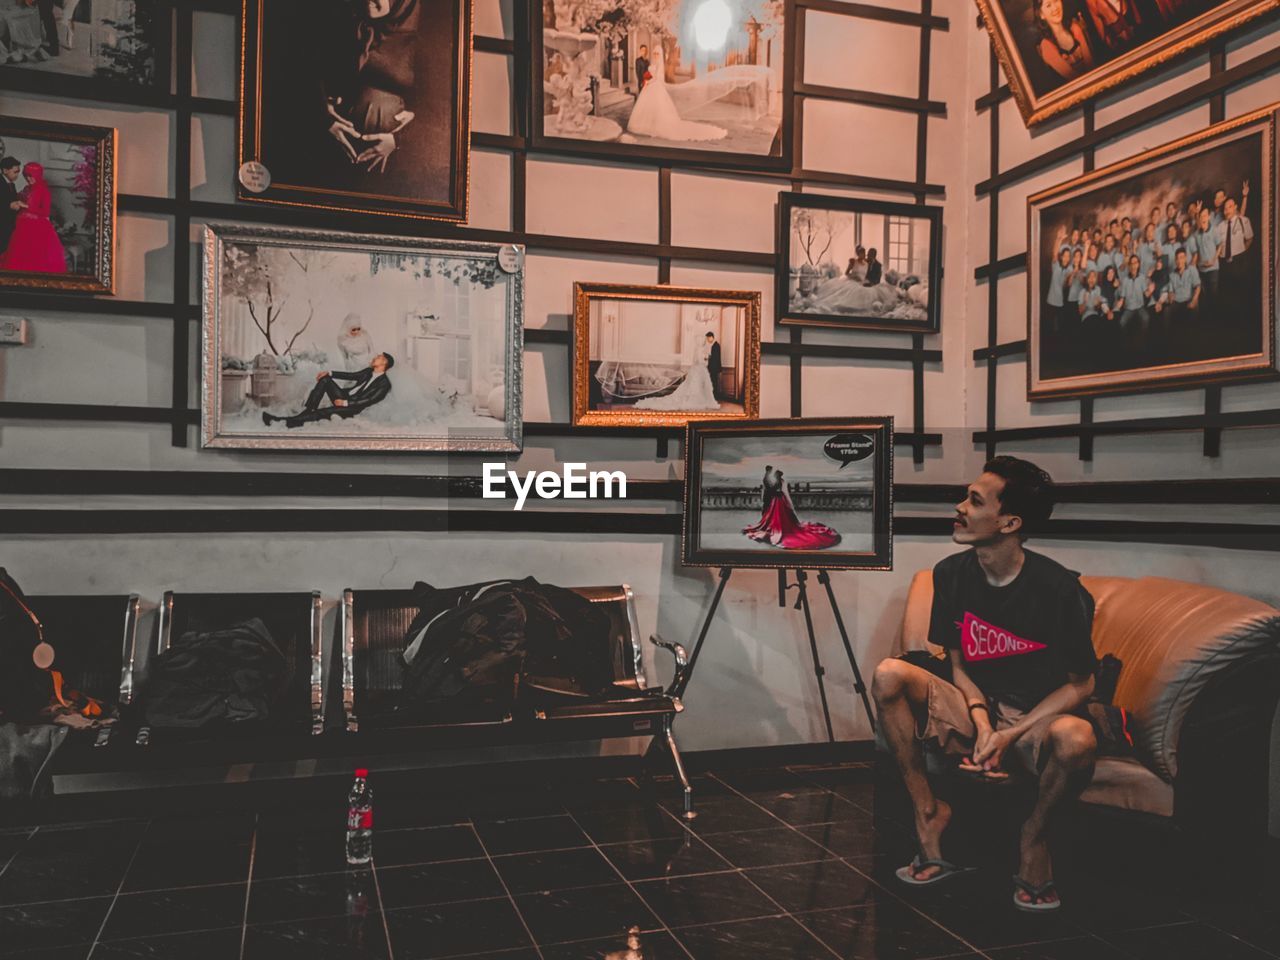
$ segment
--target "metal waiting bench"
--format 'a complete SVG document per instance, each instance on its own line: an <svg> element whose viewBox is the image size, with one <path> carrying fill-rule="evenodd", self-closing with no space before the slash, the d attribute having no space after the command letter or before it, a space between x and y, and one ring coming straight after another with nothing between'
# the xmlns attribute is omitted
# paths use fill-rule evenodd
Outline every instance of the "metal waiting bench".
<svg viewBox="0 0 1280 960"><path fill-rule="evenodd" d="M480 704L440 710L436 715L401 716L393 710L401 684L405 635L418 610L411 590L344 590L340 623L342 696L347 734L364 752L423 747L506 746L527 743L569 742L652 736L650 751L660 745L668 749L684 794L685 816L693 818L692 792L672 731L673 718L684 709L679 697L688 661L682 646L652 636L651 642L672 652L677 666L671 692L648 684L644 674L633 593L627 585L570 588L588 600L603 607L609 618L609 650L613 664L613 696L594 698L550 698L544 706L518 707L512 712Z"/></svg>
<svg viewBox="0 0 1280 960"><path fill-rule="evenodd" d="M53 761L54 788L57 793L88 789L116 789L122 787L109 778L145 773L153 780L203 767L216 780L224 779L227 765L276 760L285 762L315 755L311 747L324 725L322 661L321 601L319 592L263 593L178 593L167 591L159 608L151 658L170 648L174 640L188 630L217 630L255 617L261 618L286 660L286 681L272 717L262 723L246 724L234 730L222 726L214 730L154 728L145 722L146 664L139 668L134 661L132 645L124 660L120 693L121 717L112 733L103 732L96 741L100 749L89 749L67 742ZM136 630L136 597L131 622ZM95 693L87 683L84 691Z"/></svg>
<svg viewBox="0 0 1280 960"><path fill-rule="evenodd" d="M126 708L133 702L136 638L140 601L137 594L124 595L40 595L27 597L32 610L41 621L45 637L55 649L54 668L62 674L65 686L82 692L101 702L108 711L116 707ZM96 749L106 746L115 728L102 726L89 738L75 737L87 741Z"/></svg>

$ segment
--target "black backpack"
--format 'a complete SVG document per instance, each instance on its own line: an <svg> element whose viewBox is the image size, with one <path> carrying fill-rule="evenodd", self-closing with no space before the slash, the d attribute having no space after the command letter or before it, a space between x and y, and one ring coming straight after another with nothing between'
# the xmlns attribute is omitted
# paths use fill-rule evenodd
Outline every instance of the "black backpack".
<svg viewBox="0 0 1280 960"><path fill-rule="evenodd" d="M50 702L53 693L52 680L49 672L37 666L33 659L33 651L42 641L42 628L38 619L31 609L20 586L0 566L0 718L9 721L29 719Z"/></svg>

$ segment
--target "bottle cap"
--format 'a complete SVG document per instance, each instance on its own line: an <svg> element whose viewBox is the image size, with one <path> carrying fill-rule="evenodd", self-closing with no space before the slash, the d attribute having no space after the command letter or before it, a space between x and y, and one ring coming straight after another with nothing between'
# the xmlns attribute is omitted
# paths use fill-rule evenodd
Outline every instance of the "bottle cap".
<svg viewBox="0 0 1280 960"><path fill-rule="evenodd" d="M362 778L367 778L368 774L368 770L364 768L357 768L355 771L355 776Z"/></svg>

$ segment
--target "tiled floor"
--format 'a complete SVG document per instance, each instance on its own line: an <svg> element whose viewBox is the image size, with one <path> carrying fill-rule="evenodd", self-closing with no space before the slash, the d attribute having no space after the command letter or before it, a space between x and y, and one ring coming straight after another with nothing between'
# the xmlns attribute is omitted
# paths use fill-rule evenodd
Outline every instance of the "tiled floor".
<svg viewBox="0 0 1280 960"><path fill-rule="evenodd" d="M509 960L700 960L993 958L999 960L1239 960L1280 956L1279 884L1266 871L1274 851L1200 862L1161 833L1126 822L1096 826L1060 845L1058 872L1065 905L1059 916L1022 915L1011 907L1012 833L986 833L958 811L948 855L982 867L933 891L905 890L891 875L913 853L908 811L891 783L866 765L722 772L697 778L700 817L685 823L669 781L643 787L632 781L532 785L445 796L407 780L376 779L375 868L349 872L343 858L342 795L309 806L0 830L0 957L48 960L374 958L405 960L463 956Z"/></svg>

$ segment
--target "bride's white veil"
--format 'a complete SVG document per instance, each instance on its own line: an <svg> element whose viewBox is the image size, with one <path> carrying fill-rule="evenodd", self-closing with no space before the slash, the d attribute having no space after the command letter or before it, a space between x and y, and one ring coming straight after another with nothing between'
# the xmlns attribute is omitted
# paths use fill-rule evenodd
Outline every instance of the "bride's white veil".
<svg viewBox="0 0 1280 960"><path fill-rule="evenodd" d="M651 80L647 82L665 85L665 65L661 39L654 44L654 46L651 60L648 68L651 75Z"/></svg>

